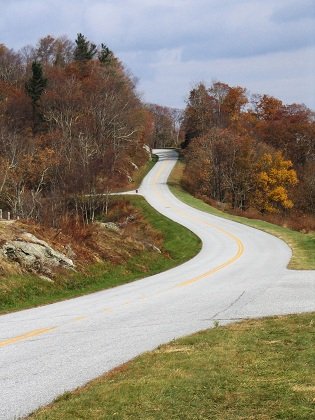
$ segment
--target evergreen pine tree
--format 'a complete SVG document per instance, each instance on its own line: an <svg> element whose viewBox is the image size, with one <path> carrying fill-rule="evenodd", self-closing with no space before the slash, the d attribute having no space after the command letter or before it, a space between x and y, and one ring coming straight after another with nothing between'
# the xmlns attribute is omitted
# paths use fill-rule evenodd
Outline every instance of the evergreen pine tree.
<svg viewBox="0 0 315 420"><path fill-rule="evenodd" d="M26 92L31 99L32 103L33 117L33 132L37 131L38 125L41 120L41 115L39 109L39 100L47 85L48 79L43 76L43 72L41 64L35 61L32 64L32 76L25 84Z"/></svg>
<svg viewBox="0 0 315 420"><path fill-rule="evenodd" d="M103 43L101 45L101 49L98 54L98 58L101 63L103 64L107 64L109 63L113 60L114 56L111 50Z"/></svg>
<svg viewBox="0 0 315 420"><path fill-rule="evenodd" d="M76 41L75 39L76 47L74 53L74 57L75 61L84 61L91 60L97 52L97 49L95 44L91 43L80 33L78 33Z"/></svg>

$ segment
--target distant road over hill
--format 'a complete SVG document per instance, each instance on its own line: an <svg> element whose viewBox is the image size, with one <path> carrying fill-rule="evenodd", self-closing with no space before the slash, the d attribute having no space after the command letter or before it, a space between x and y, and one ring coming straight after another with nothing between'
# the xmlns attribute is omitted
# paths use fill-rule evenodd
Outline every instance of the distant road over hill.
<svg viewBox="0 0 315 420"><path fill-rule="evenodd" d="M310 311L315 311L315 271L290 271L286 269L291 253L289 247L277 238L249 227L195 210L182 203L172 195L166 184L167 178L177 159L176 151L169 150L157 150L160 160L146 177L139 191L158 211L195 232L203 241L202 251L190 261L169 271L113 289L50 305L6 315L0 317L0 419L10 419L25 415L40 406L47 403L65 391L73 389L140 354L172 339L210 327L217 321L222 324L250 317Z"/></svg>

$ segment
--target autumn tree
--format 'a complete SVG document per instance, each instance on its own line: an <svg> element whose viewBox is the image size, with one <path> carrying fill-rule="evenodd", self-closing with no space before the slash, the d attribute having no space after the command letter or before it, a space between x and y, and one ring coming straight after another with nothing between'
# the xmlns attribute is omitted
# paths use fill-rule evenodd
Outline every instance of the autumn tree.
<svg viewBox="0 0 315 420"><path fill-rule="evenodd" d="M51 67L48 73L50 82L43 103L43 111L51 133L56 133L53 140L62 157L60 167L55 170L58 180L55 184L57 189L62 189L71 199L76 212L80 212L85 221L93 220L96 211L103 196L95 194L111 190L120 183L126 183L130 179L135 167L142 164L147 157L142 145L148 139L144 138L146 113L136 93L134 84L124 70L120 62L114 56L110 66L106 65L99 60L89 60L84 63L84 78L82 71L81 63L72 63L64 69Z"/></svg>
<svg viewBox="0 0 315 420"><path fill-rule="evenodd" d="M201 136L194 139L193 143L191 143L185 148L184 155L186 164L183 179L183 184L186 189L191 192L198 195L210 197L212 196L213 169L212 160L212 150L210 146L212 142L212 138L209 136Z"/></svg>
<svg viewBox="0 0 315 420"><path fill-rule="evenodd" d="M225 203L236 209L245 210L252 206L263 213L267 212L272 213L293 208L293 202L289 195L289 190L297 184L297 176L291 162L284 159L280 153L265 145L257 142L248 136L238 135L231 130L214 128L207 135L194 139L185 151L186 165L184 181L189 190L213 200Z"/></svg>
<svg viewBox="0 0 315 420"><path fill-rule="evenodd" d="M300 209L307 213L311 213L315 214L315 160L311 160L306 163L300 175L300 181L298 186L297 195L298 205Z"/></svg>
<svg viewBox="0 0 315 420"><path fill-rule="evenodd" d="M64 66L72 61L74 52L74 43L65 36L55 38L50 35L41 38L38 42L36 47L33 52L36 61L40 62L44 67L55 65L58 66Z"/></svg>
<svg viewBox="0 0 315 420"><path fill-rule="evenodd" d="M156 104L150 104L148 107L153 116L153 126L152 139L151 141L152 147L156 148L175 147L178 143L178 139L180 127L179 121L180 115L175 109L160 106Z"/></svg>
<svg viewBox="0 0 315 420"><path fill-rule="evenodd" d="M283 158L281 152L275 152L274 154L266 153L261 157L257 163L256 185L255 192L253 199L253 203L258 210L263 213L265 212L274 213L278 212L282 210L291 209L294 205L293 201L289 198L288 191L289 188L296 185L298 181L296 172L292 167L292 162Z"/></svg>
<svg viewBox="0 0 315 420"><path fill-rule="evenodd" d="M3 44L0 44L0 80L7 83L12 83L16 84L21 78L23 74L22 59L20 55L9 49Z"/></svg>
<svg viewBox="0 0 315 420"><path fill-rule="evenodd" d="M309 160L315 160L315 132L314 113L303 104L297 104L285 105L279 100L267 95L257 95L253 98L256 120L256 122L253 127L254 134L258 140L282 151L286 157L290 158L299 170L303 170L304 164Z"/></svg>
<svg viewBox="0 0 315 420"><path fill-rule="evenodd" d="M56 40L50 35L40 39L37 46L36 51L37 60L40 62L44 65L52 64L54 60L55 44Z"/></svg>
<svg viewBox="0 0 315 420"><path fill-rule="evenodd" d="M189 184L193 183L200 193L216 201L229 203L234 208L238 208L243 210L249 207L251 202L251 197L254 187L253 179L254 177L255 163L259 149L255 143L251 138L236 135L231 131L224 129L213 128L208 134L202 137L195 139L188 148L185 154L187 162L185 178ZM197 154L195 149L198 149Z"/></svg>
<svg viewBox="0 0 315 420"><path fill-rule="evenodd" d="M54 38L50 35L40 39L35 47L27 46L18 54L4 47L0 46L0 206L22 217L30 217L57 226L64 214L72 215L86 223L93 220L97 211L101 211L113 188L123 188L132 178L134 171L148 159L148 154L144 148L151 136L151 115L141 102L136 92L135 81L104 43L99 49L79 33L75 45L65 37Z"/></svg>
<svg viewBox="0 0 315 420"><path fill-rule="evenodd" d="M21 56L23 64L26 69L31 68L32 62L35 61L36 61L36 49L34 46L30 45L26 45L19 50L19 55Z"/></svg>
<svg viewBox="0 0 315 420"><path fill-rule="evenodd" d="M217 127L221 127L226 126L224 119L224 115L222 107L229 92L230 88L228 84L224 83L218 81L213 83L208 90L209 94L213 99L214 110L215 120L215 124Z"/></svg>
<svg viewBox="0 0 315 420"><path fill-rule="evenodd" d="M198 84L190 93L184 115L185 142L182 146L186 147L192 139L204 135L210 130L215 127L232 129L235 131L241 131L242 117L243 110L248 102L248 98L246 89L239 86L231 87L227 84L220 82L215 82L208 88L202 83Z"/></svg>
<svg viewBox="0 0 315 420"><path fill-rule="evenodd" d="M286 105L280 100L268 95L252 95L250 102L246 89L239 86L233 87L221 82L215 82L208 88L201 82L191 91L184 114L184 121L182 126L185 131L185 141L183 146L187 148L185 155L187 163L185 180L190 191L199 194L203 194L212 199L226 202L234 208L245 209L252 206L263 212L288 211L296 202L296 207L303 211L310 211L314 213L313 195L314 174L311 169L315 161L315 122L314 113L303 104L294 104ZM262 164L267 165L269 161L269 169L263 170ZM292 198L293 187L296 198ZM301 180L298 185L297 178Z"/></svg>
<svg viewBox="0 0 315 420"><path fill-rule="evenodd" d="M229 87L229 88L225 96L221 105L221 114L223 114L223 124L227 127L232 128L238 131L240 130L240 126L239 126L241 118L242 112L244 108L248 102L248 99L246 89L239 86L234 87Z"/></svg>
<svg viewBox="0 0 315 420"><path fill-rule="evenodd" d="M183 144L183 148L187 147L191 140L203 135L214 126L214 119L215 103L204 84L200 82L190 93L184 115L183 125L185 132L185 140Z"/></svg>
<svg viewBox="0 0 315 420"><path fill-rule="evenodd" d="M53 63L55 66L59 66L63 67L70 63L72 61L74 53L74 43L69 39L65 36L60 37L56 38L54 46L54 59Z"/></svg>
<svg viewBox="0 0 315 420"><path fill-rule="evenodd" d="M252 101L255 107L255 111L257 116L259 120L264 121L275 121L280 119L283 106L282 101L269 95L253 95Z"/></svg>

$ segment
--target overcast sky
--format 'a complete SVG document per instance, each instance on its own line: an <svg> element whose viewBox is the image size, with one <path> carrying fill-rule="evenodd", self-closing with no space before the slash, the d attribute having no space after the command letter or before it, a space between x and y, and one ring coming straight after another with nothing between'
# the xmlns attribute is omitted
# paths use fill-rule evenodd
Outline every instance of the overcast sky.
<svg viewBox="0 0 315 420"><path fill-rule="evenodd" d="M105 42L139 80L138 89L145 101L183 108L190 89L200 80L210 85L212 81L222 81L234 86L239 85L247 88L252 93L265 93L278 97L286 103L299 102L315 109L315 0L0 0L1 9L0 20L0 42L16 50L28 44L35 45L38 39L49 34L53 36L65 35L74 40L78 32L82 32L88 39L98 44Z"/></svg>

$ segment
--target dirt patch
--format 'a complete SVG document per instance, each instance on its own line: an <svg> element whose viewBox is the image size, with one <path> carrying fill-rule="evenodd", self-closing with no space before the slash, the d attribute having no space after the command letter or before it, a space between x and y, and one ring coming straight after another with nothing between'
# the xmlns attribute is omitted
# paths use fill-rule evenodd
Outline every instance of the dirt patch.
<svg viewBox="0 0 315 420"><path fill-rule="evenodd" d="M190 353L192 352L192 348L189 346L166 346L159 349L158 349L154 352L159 353L167 353L165 354L174 353Z"/></svg>

